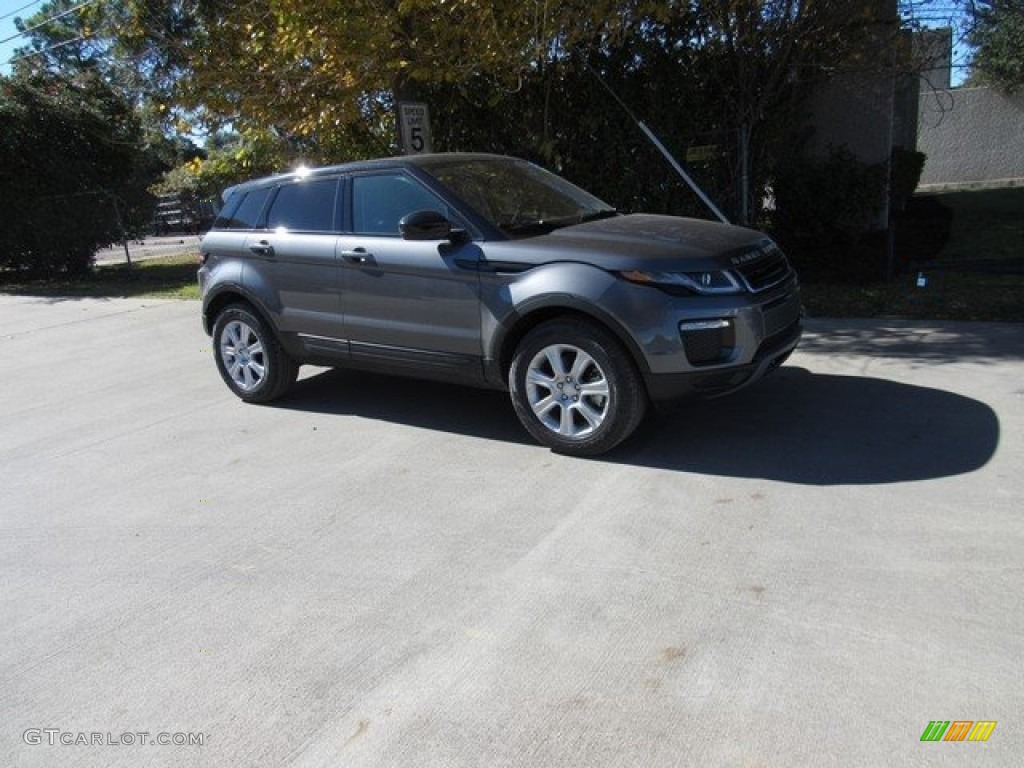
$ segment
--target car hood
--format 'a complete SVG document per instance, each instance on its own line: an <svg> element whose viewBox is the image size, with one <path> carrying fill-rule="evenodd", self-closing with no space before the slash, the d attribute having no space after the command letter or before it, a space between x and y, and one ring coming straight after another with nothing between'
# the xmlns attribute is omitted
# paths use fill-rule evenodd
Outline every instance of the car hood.
<svg viewBox="0 0 1024 768"><path fill-rule="evenodd" d="M501 243L501 259L537 264L558 261L571 261L587 263L609 270L635 269L661 271L722 268L735 267L745 254L758 253L772 241L759 231L705 220L646 214L620 216L557 229L549 234Z"/></svg>

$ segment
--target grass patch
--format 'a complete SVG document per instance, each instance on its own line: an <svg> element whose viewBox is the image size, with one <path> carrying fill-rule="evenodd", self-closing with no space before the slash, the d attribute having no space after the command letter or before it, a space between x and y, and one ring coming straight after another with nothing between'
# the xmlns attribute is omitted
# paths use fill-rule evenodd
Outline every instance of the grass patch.
<svg viewBox="0 0 1024 768"><path fill-rule="evenodd" d="M910 319L937 319L1024 322L1024 188L939 193L927 196L929 205L940 206L953 214L950 221L923 207L921 220L914 220L912 230L905 224L904 235L918 244L946 225L950 226L949 237L940 248L941 237L925 260L892 282L861 285L808 280L803 287L804 300L810 315L822 317L896 317ZM923 289L916 286L918 270L926 276L927 284Z"/></svg>
<svg viewBox="0 0 1024 768"><path fill-rule="evenodd" d="M943 193L933 196L943 205L952 210L953 214L950 239L937 256L938 262L1024 258L1024 188L999 189Z"/></svg>
<svg viewBox="0 0 1024 768"><path fill-rule="evenodd" d="M95 266L87 277L74 280L59 279L24 282L0 282L0 293L54 297L85 297L108 298L127 297L138 298L199 299L199 291L196 275L198 267L198 253L193 252L138 261L130 266L123 264Z"/></svg>
<svg viewBox="0 0 1024 768"><path fill-rule="evenodd" d="M1015 322L1024 322L1024 275L1012 274L967 273L948 271L924 271L928 283L923 289L916 286L917 275L903 275L892 282L867 285L812 283L802 285L803 300L811 317L842 317L927 319Z"/></svg>

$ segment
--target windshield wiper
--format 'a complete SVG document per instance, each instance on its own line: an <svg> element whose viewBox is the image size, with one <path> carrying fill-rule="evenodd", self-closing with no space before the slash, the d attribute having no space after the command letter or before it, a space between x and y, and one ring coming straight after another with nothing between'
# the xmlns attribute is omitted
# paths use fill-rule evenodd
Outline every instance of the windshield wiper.
<svg viewBox="0 0 1024 768"><path fill-rule="evenodd" d="M500 229L510 234L530 235L547 234L556 229L613 217L620 215L616 209L609 208L588 211L583 213L567 216L548 219L517 221L499 225Z"/></svg>
<svg viewBox="0 0 1024 768"><path fill-rule="evenodd" d="M620 214L617 209L611 208L601 209L582 214L578 218L576 223L582 223L616 217Z"/></svg>
<svg viewBox="0 0 1024 768"><path fill-rule="evenodd" d="M503 231L510 234L520 234L524 235L549 233L560 225L549 220L526 220L521 221L499 224L499 228Z"/></svg>

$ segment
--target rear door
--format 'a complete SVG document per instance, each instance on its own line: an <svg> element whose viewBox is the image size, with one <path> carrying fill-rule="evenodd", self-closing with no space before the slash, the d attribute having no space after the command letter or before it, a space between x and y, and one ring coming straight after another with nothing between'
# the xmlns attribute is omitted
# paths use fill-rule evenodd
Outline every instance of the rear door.
<svg viewBox="0 0 1024 768"><path fill-rule="evenodd" d="M476 265L481 250L472 242L454 244L448 241L403 241L399 231L399 221L410 212L425 210L439 211L451 219L454 214L440 197L402 169L353 175L349 188L351 233L342 236L339 246L342 285L345 308L345 331L353 360L407 370L425 375L478 379L482 376L479 291Z"/></svg>
<svg viewBox="0 0 1024 768"><path fill-rule="evenodd" d="M339 178L322 178L316 177L283 184L275 192L260 230L251 232L245 242L251 272L246 275L246 281L262 295L272 295L278 328L285 334L293 334L308 351L344 356L348 350L343 339L343 323L337 258L336 254L341 218L341 184Z"/></svg>

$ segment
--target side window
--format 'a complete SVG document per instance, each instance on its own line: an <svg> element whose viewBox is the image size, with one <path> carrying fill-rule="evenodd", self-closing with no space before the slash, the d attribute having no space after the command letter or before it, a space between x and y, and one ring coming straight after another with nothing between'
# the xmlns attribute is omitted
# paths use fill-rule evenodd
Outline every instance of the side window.
<svg viewBox="0 0 1024 768"><path fill-rule="evenodd" d="M227 229L255 229L259 227L261 215L272 188L261 188L252 190L245 194L236 208L229 218L222 216L225 220L221 227Z"/></svg>
<svg viewBox="0 0 1024 768"><path fill-rule="evenodd" d="M356 234L400 235L398 223L406 214L421 210L434 210L450 216L448 209L441 199L421 185L418 181L404 174L357 176L353 179L353 229Z"/></svg>
<svg viewBox="0 0 1024 768"><path fill-rule="evenodd" d="M231 222L241 200L246 196L235 193L226 200L225 204L216 217L211 229L226 229L231 228Z"/></svg>
<svg viewBox="0 0 1024 768"><path fill-rule="evenodd" d="M318 179L298 182L282 186L272 204L267 216L267 229L307 232L328 232L336 230L335 221L337 179Z"/></svg>

